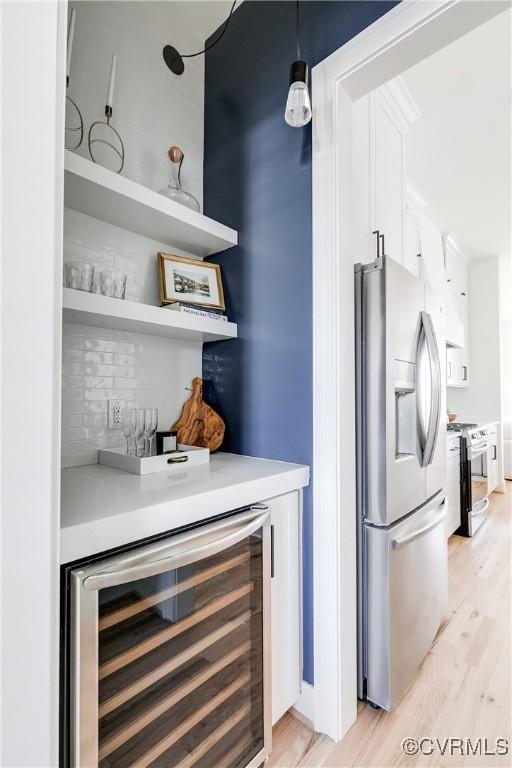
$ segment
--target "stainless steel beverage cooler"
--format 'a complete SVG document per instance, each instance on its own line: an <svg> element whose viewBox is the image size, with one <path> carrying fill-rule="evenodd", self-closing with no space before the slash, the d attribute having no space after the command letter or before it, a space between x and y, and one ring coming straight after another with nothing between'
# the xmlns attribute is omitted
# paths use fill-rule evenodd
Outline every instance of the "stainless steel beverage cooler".
<svg viewBox="0 0 512 768"><path fill-rule="evenodd" d="M271 744L270 609L271 555L269 513L261 504L212 522L94 562L69 568L67 574L69 612L68 763L78 767L125 768L129 766L160 768L252 767L260 765L269 753Z"/></svg>

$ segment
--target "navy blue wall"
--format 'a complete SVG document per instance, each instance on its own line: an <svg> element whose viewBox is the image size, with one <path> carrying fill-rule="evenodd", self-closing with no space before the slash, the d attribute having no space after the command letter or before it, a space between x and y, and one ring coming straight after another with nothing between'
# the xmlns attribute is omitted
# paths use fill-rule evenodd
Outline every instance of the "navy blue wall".
<svg viewBox="0 0 512 768"><path fill-rule="evenodd" d="M227 437L223 450L312 465L312 277L311 244L312 237L311 126L296 130L286 125L283 118L288 86L289 65L295 57L295 2L246 0L235 13L225 37L206 57L204 188L204 213L239 231L239 245L214 259L221 264L229 317L238 323L239 340L204 345L203 374L208 383L204 392L227 421ZM302 56L312 67L396 4L393 2L301 2ZM313 683L312 527L312 515L321 516L322 510L312 510L311 489L306 490L304 502L304 679Z"/></svg>

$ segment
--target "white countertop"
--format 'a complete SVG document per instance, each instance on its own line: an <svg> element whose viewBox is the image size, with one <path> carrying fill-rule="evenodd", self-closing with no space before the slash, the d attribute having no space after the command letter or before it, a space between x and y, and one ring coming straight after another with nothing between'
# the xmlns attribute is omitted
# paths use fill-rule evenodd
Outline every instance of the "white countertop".
<svg viewBox="0 0 512 768"><path fill-rule="evenodd" d="M209 464L188 469L175 469L143 476L134 475L97 464L62 470L60 563L66 563L214 516L221 513L305 487L309 482L309 467L301 465L223 453L213 454Z"/></svg>

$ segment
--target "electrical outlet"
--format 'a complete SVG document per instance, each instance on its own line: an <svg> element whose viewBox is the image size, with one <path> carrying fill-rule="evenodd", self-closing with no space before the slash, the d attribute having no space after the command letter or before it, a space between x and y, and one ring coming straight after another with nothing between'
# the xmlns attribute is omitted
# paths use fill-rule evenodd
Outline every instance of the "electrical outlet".
<svg viewBox="0 0 512 768"><path fill-rule="evenodd" d="M108 400L108 411L107 428L113 430L120 429L122 422L122 412L125 407L125 400L111 399L113 400Z"/></svg>

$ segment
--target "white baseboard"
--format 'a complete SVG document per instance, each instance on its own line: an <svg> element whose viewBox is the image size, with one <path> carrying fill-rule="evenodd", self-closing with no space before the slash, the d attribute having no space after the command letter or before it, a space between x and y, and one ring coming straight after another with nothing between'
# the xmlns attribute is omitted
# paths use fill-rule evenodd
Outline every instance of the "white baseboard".
<svg viewBox="0 0 512 768"><path fill-rule="evenodd" d="M301 688L301 693L299 698L291 709L292 713L298 717L302 721L312 728L314 727L314 687L305 681L302 681Z"/></svg>

